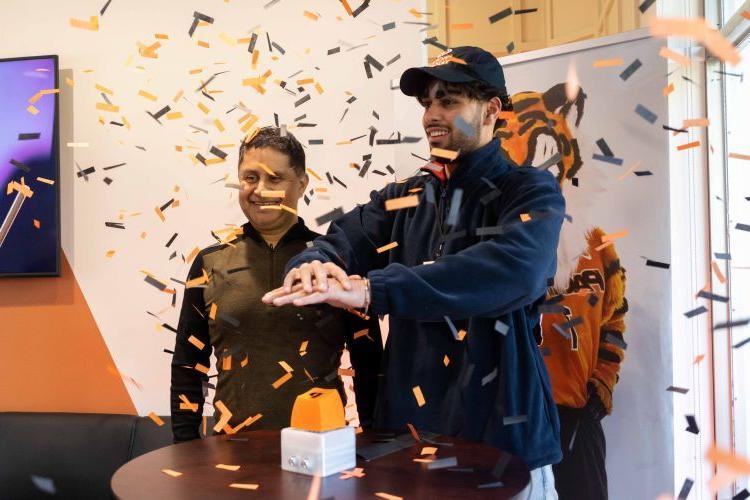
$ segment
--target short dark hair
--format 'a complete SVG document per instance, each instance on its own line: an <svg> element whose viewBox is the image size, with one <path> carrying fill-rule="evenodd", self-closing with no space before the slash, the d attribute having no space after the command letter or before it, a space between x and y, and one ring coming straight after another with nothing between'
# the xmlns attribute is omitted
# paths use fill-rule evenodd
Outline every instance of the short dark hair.
<svg viewBox="0 0 750 500"><path fill-rule="evenodd" d="M288 130L283 136L279 127L268 126L260 129L248 139L243 140L239 152L239 161L238 165L242 163L244 154L248 149L271 148L285 155L289 158L290 165L298 176L302 176L305 172L305 152L300 142Z"/></svg>
<svg viewBox="0 0 750 500"><path fill-rule="evenodd" d="M470 82L460 83L448 82L444 82L447 89L454 91L470 99L481 101L488 101L495 97L499 98L501 102L501 111L513 111L513 105L510 96L503 90L493 86L483 81L476 80ZM440 81L435 78L428 79L423 89L418 95L418 99L426 97L426 93L434 81ZM494 130L504 126L507 120L503 119L498 119L495 124Z"/></svg>

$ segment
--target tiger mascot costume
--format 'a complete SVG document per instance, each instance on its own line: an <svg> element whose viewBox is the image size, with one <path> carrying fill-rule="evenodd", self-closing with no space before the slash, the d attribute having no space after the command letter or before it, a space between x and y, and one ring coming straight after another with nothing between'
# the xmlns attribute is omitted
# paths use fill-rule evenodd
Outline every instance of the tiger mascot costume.
<svg viewBox="0 0 750 500"><path fill-rule="evenodd" d="M584 202L576 204L577 176L583 164L578 143L570 129L578 127L583 117L586 94L580 88L575 99L568 100L563 82L543 92L520 92L511 96L512 110L495 133L507 158L513 163L548 169L556 176L566 198L567 212L561 231L557 252L557 272L542 309L542 349L560 416L563 461L553 467L557 491L561 500L607 498L607 482L605 466L605 443L600 420L612 411L612 392L617 381L626 346L623 336L625 328L624 318L628 308L625 296L625 271L621 266L613 244L602 239L605 231L587 222L594 216Z"/></svg>

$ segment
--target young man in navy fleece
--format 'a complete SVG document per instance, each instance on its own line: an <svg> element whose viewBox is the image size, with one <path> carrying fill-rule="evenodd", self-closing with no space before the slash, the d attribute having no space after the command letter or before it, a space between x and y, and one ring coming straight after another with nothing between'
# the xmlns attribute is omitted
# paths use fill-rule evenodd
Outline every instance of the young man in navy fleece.
<svg viewBox="0 0 750 500"><path fill-rule="evenodd" d="M326 235L315 240L314 245L289 261L284 286L266 294L262 301L278 306L326 303L340 307L354 307L390 317L389 339L384 356L385 371L376 409L375 427L404 428L408 422L424 429L481 441L522 457L531 471L531 498L557 498L550 464L560 462L559 423L547 373L535 336L541 319L536 307L544 298L548 282L555 275L557 242L566 206L558 184L549 172L529 167L516 168L503 159L497 138L493 138L499 114L509 104L502 67L490 53L475 47L458 47L441 55L429 67L411 68L402 74L400 85L406 95L415 96L424 108L423 125L434 157L421 174L371 193L369 200L332 223ZM418 205L398 210L386 210L386 200L410 196L417 192ZM450 163L439 163L442 149L459 153ZM416 387L420 387L425 404L415 398ZM377 250L393 242L398 245L386 252Z"/></svg>

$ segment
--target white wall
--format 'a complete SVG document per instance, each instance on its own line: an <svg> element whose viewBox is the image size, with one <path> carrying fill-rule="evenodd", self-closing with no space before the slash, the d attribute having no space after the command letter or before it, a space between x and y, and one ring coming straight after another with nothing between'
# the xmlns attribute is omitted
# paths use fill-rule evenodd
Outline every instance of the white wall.
<svg viewBox="0 0 750 500"><path fill-rule="evenodd" d="M240 101L260 117L260 125L273 124L273 113L279 113L280 124L292 124L296 116L307 114L303 122L318 123L317 127L292 130L305 145L308 139L325 139L324 146L307 146L307 164L322 176L328 170L348 185L348 189L312 179L311 186L328 186L330 198L314 200L309 207L300 206L301 214L315 230L314 218L341 205L346 211L395 176L381 177L370 173L362 180L348 164L362 162L362 154L373 153L371 170L394 166L399 177L409 174L422 164L408 152L427 155L427 143L369 147L367 137L348 145L336 146L336 142L369 133L371 124L378 129L377 138L387 138L398 129L403 135L422 136L419 107L411 100L395 99L389 83L408 67L425 63L422 27L403 23L417 20L408 10L425 11L422 0L373 2L358 18L349 17L339 2L279 2L264 10L262 2L224 2L217 0L166 2L113 0L95 32L69 27L69 17L84 19L97 14L105 2L82 1L4 0L0 32L0 58L59 53L61 69L71 69L61 78L62 142L61 178L63 247L119 370L142 385L126 384L139 413L168 413L169 355L161 350L174 348L174 334L156 326L163 322L176 326L178 310L171 307L171 297L143 282L143 269L164 280L184 278L189 267L179 257L213 242L208 230L245 222L234 191L216 181L228 174L230 182L236 179L237 147L243 135L237 122L241 111L225 113ZM295 109L294 102L304 93L292 96L272 81L283 79L296 94L296 79L313 78L325 89L321 96L309 85L311 100ZM188 155L200 152L208 159L211 145L232 143L226 163L209 166L193 163ZM221 33L232 39L248 37L253 28L259 35L256 47L260 52L257 70L253 70L246 44L233 45L222 40ZM367 80L362 62L368 53L383 64L400 53L402 58ZM118 114L96 111L95 102L102 102L96 83L113 90L110 100L121 108ZM139 56L136 42L152 45L155 33L166 34L156 60ZM157 124L145 111L155 112L167 103L185 117ZM242 84L242 79L259 76L268 69L272 70L264 96ZM198 27L192 39L187 34L195 10L215 18L213 26ZM221 91L212 102L194 91L217 71L230 71L217 77L208 89ZM174 197L181 206L165 210L166 222L161 222L153 209ZM88 182L75 176L75 161L83 168L96 167ZM106 228L104 221L117 221L122 212L126 230ZM268 51L265 33L287 52ZM91 147L71 150L64 145L69 141L89 143ZM121 121L125 115L132 128L109 126L109 120ZM158 96L157 103L138 96L140 88ZM316 22L302 15L305 9L321 15ZM218 117L227 129L221 133L211 122ZM202 101L211 111L207 116L195 106ZM397 29L383 31L382 25L395 20ZM128 165L105 172L101 168L124 162ZM164 245L175 232L180 234L169 249ZM186 93L176 105L171 100L181 89ZM73 75L74 88L64 84L65 75ZM188 124L207 129L210 134L196 133ZM327 50L341 45L341 53L329 56ZM204 68L202 73L190 76L189 69ZM115 180L109 187L102 181L106 175ZM210 48L198 47L197 40L208 41ZM364 43L368 45L348 52L346 48ZM104 257L107 250L116 250L113 258ZM348 92L358 99L347 105ZM350 107L345 119L338 123L346 107ZM176 249L178 257L170 261L169 256ZM177 285L179 306L182 288ZM60 362L87 362L83 359Z"/></svg>

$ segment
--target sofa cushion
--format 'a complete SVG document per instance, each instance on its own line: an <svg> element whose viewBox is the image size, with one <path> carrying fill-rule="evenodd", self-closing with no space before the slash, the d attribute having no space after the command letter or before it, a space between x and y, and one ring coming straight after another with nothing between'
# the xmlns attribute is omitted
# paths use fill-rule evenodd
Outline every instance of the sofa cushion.
<svg viewBox="0 0 750 500"><path fill-rule="evenodd" d="M111 498L110 480L115 471L130 458L138 418L130 415L53 413L0 413L0 497L10 493L10 498L50 498L49 493L44 492L48 479L52 480L57 498ZM32 476L40 478L42 489L35 485Z"/></svg>

